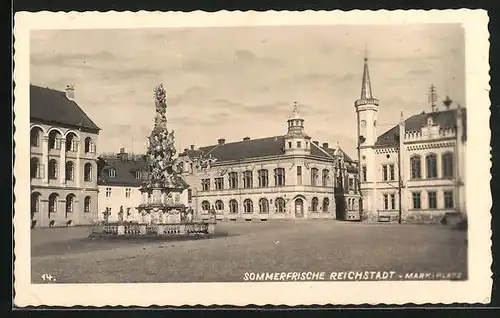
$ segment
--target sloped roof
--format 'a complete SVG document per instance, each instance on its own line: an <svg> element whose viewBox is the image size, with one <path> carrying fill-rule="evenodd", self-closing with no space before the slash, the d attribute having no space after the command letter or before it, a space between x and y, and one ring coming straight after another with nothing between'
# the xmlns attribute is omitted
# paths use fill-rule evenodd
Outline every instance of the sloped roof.
<svg viewBox="0 0 500 318"><path fill-rule="evenodd" d="M220 161L233 161L251 158L271 156L284 155L284 136L274 136L276 137L271 137L256 139L252 139L235 142L220 144L222 145L213 145L199 148L202 154L206 156L210 155Z"/></svg>
<svg viewBox="0 0 500 318"><path fill-rule="evenodd" d="M208 156L210 155L215 158L220 162L231 161L236 161L253 158L277 156L285 154L284 145L285 147L285 136L275 136L263 138L246 140L202 147L196 150L186 150L180 155L186 155L192 157ZM327 158L331 159L334 153L335 149L321 147L321 146L312 144L310 154L311 156ZM347 161L353 162L353 160L343 151L346 162Z"/></svg>
<svg viewBox="0 0 500 318"><path fill-rule="evenodd" d="M343 154L344 160L345 161L350 163L354 163L355 162L344 150L340 148L341 153ZM328 153L333 156L335 155L336 150L331 148L326 148L328 149L322 148L326 150L327 150Z"/></svg>
<svg viewBox="0 0 500 318"><path fill-rule="evenodd" d="M141 186L145 180L136 178L136 171L144 171L146 168L146 162L143 160L124 160L117 158L99 158L98 167L99 174L98 179L98 185L115 185L126 186L128 185L136 187ZM115 177L109 177L109 169L116 169Z"/></svg>
<svg viewBox="0 0 500 318"><path fill-rule="evenodd" d="M33 121L37 121L58 124L62 126L66 126L86 129L97 133L100 129L88 116L75 101L69 100L64 92L32 85L30 85L30 119Z"/></svg>
<svg viewBox="0 0 500 318"><path fill-rule="evenodd" d="M427 125L427 120L429 116L432 117L434 123L439 125L442 128L452 128L456 127L456 121L457 109L447 110L429 113L422 112L422 113L414 115L405 120L405 132L420 131L421 128ZM375 145L383 147L388 146L393 146L398 144L399 132L399 125L396 125L379 136L376 141ZM466 136L466 108L461 108L463 116L464 136Z"/></svg>
<svg viewBox="0 0 500 318"><path fill-rule="evenodd" d="M141 187L145 183L145 179L140 179L136 178L136 171L146 171L147 167L147 162L144 160L123 160L120 158L99 158L98 165L99 176L97 181L98 185ZM178 176L175 179L178 184L188 189L189 186L182 177ZM109 174L110 169L115 169L115 177L110 177Z"/></svg>

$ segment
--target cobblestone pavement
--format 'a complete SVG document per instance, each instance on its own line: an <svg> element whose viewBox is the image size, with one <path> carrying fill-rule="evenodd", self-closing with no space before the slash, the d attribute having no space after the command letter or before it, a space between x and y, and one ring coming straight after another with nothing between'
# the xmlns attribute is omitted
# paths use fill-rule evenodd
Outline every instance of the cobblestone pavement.
<svg viewBox="0 0 500 318"><path fill-rule="evenodd" d="M122 240L88 239L91 229L83 227L52 229L37 229L31 231L32 263L32 283L43 283L42 274L49 274L60 283L195 282L218 282L241 281L245 272L319 271L372 270L387 270L401 272L460 272L466 274L467 259L466 232L454 230L441 225L410 225L345 223L334 221L311 221L289 222L262 223L219 223L217 227L218 236L210 239L164 241Z"/></svg>

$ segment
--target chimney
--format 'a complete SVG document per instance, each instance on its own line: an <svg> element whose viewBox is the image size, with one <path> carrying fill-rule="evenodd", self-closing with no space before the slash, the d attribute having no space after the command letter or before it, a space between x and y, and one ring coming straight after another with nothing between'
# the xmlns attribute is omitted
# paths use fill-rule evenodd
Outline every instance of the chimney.
<svg viewBox="0 0 500 318"><path fill-rule="evenodd" d="M193 150L194 150L195 145L190 145L190 149Z"/></svg>
<svg viewBox="0 0 500 318"><path fill-rule="evenodd" d="M125 152L125 148L121 147L123 148L120 148L120 154L126 153Z"/></svg>
<svg viewBox="0 0 500 318"><path fill-rule="evenodd" d="M328 143L323 143L323 148L328 148Z"/></svg>
<svg viewBox="0 0 500 318"><path fill-rule="evenodd" d="M314 141L313 142L315 145L319 145L319 142L318 141Z"/></svg>
<svg viewBox="0 0 500 318"><path fill-rule="evenodd" d="M73 85L67 85L65 90L66 98L73 101L75 97L75 90Z"/></svg>
<svg viewBox="0 0 500 318"><path fill-rule="evenodd" d="M219 139L218 140L218 145L224 145L225 143L225 139L223 138Z"/></svg>
<svg viewBox="0 0 500 318"><path fill-rule="evenodd" d="M243 141L247 141L250 140L250 137L245 137L244 136Z"/></svg>

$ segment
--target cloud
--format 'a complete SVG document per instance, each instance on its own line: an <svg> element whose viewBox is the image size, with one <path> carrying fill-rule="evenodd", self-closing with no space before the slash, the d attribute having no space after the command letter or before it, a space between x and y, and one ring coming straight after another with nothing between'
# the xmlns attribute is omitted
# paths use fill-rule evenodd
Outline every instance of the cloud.
<svg viewBox="0 0 500 318"><path fill-rule="evenodd" d="M428 75L432 73L432 70L428 68L421 68L419 69L412 69L408 71L408 74L413 75Z"/></svg>
<svg viewBox="0 0 500 318"><path fill-rule="evenodd" d="M428 26L424 28L356 26L289 26L269 27L262 26L257 28L170 28L158 29L46 31L33 33L31 41L31 79L34 84L63 90L67 83L75 84L77 100L81 106L102 128L99 146L103 151L115 151L121 140L143 140L151 131L154 114L153 89L159 82L163 83L167 91L169 127L176 130L178 139L184 144L213 144L217 137L223 136L230 140L239 140L247 135L253 138L286 133L286 122L296 99L300 104L301 112L306 122L306 132L314 138L334 145L338 139L347 151L351 142L355 149L356 119L353 103L359 96L363 63L362 54L368 36L370 52L370 72L374 94L380 99L379 122L391 123L399 119L399 110L404 109L406 114L427 107L427 86L432 83L442 90L450 88L450 97L463 103L464 61L450 54L451 50L463 56L463 36L446 26L445 34L440 33L441 26Z"/></svg>
<svg viewBox="0 0 500 318"><path fill-rule="evenodd" d="M36 65L64 66L75 67L75 66L93 68L92 63L99 62L99 63L113 61L117 60L117 57L109 52L105 51L99 51L101 52L91 53L92 54L84 53L62 54L61 53L53 54L31 54L31 64Z"/></svg>

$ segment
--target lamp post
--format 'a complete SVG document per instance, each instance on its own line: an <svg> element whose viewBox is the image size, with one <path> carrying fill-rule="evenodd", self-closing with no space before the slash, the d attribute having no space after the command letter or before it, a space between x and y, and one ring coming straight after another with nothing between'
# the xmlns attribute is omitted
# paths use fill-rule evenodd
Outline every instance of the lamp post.
<svg viewBox="0 0 500 318"><path fill-rule="evenodd" d="M401 224L402 222L402 192L401 163L401 147L399 142L397 147L398 151L398 202L399 200L398 205L399 209L398 214L398 223Z"/></svg>

